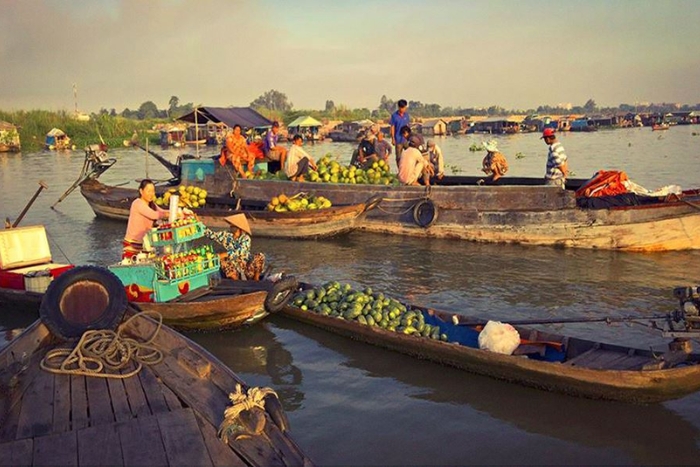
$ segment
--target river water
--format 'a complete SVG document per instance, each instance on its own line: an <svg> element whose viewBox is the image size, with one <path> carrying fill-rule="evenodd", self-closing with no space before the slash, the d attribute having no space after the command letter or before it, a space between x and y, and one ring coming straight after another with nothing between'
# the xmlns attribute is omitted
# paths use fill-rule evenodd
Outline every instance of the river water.
<svg viewBox="0 0 700 467"><path fill-rule="evenodd" d="M644 406L577 399L488 379L362 344L276 316L253 327L230 332L190 335L252 385L273 387L281 397L298 443L319 465L589 464L698 464L700 457L700 393L658 405ZM700 251L645 254L480 244L449 240L403 238L357 232L327 241L294 241L254 239L253 249L265 252L276 267L310 282L336 280L375 289L423 305L503 320L529 318L622 316L662 313L674 310L673 286L700 284ZM56 262L106 265L119 259L125 224L96 218L77 190L53 209L49 208L78 176L84 157L83 151L0 154L0 215L15 219L43 180L48 184L20 225L45 224ZM632 180L650 189L676 183L685 188L700 187L700 126L679 126L658 133L646 128L561 135L575 177L588 177L599 169L624 169ZM643 326L590 323L549 326L551 330L588 338L662 350L665 342L653 331ZM547 148L536 133L497 138L513 176L542 176ZM120 148L109 151L119 162L101 177L107 184L130 183L143 176L164 180L169 174L141 150ZM479 134L435 139L445 152L447 174L478 175L484 151L469 151L487 138ZM35 318L4 310L0 311L0 347L14 330L24 327ZM315 158L329 152L348 162L353 146L345 143L320 143L306 148ZM173 161L184 150L158 151Z"/></svg>

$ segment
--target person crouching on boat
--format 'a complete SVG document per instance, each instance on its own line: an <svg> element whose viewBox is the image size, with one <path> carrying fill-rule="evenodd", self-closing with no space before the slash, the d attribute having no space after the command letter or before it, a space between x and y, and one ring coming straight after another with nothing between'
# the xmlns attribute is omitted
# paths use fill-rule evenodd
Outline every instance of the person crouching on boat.
<svg viewBox="0 0 700 467"><path fill-rule="evenodd" d="M155 204L155 187L153 182L149 179L143 179L139 185L139 197L132 202L125 236L123 242L123 250L122 259L130 259L142 251L143 247L143 239L146 234L154 225L155 220L169 217L169 211L162 209Z"/></svg>
<svg viewBox="0 0 700 467"><path fill-rule="evenodd" d="M434 175L437 180L441 180L444 176L444 159L441 148L431 139L427 141L427 156L432 167Z"/></svg>
<svg viewBox="0 0 700 467"><path fill-rule="evenodd" d="M215 232L207 228L204 232L205 236L216 242L226 249L226 253L221 255L221 268L225 277L236 280L259 280L266 266L266 256L262 253L251 254L251 231L250 226L244 214L235 214L224 219L230 226L230 231L219 231Z"/></svg>
<svg viewBox="0 0 700 467"><path fill-rule="evenodd" d="M425 185L430 185L430 177L434 175L434 170L428 159L421 153L420 149L422 141L417 135L412 135L408 141L408 148L403 150L399 163L399 167L398 178L401 183L405 185L419 185L419 179L422 179Z"/></svg>
<svg viewBox="0 0 700 467"><path fill-rule="evenodd" d="M548 155L546 167L545 184L558 186L564 189L568 172L567 156L561 143L557 141L554 129L550 128L545 128L541 137L548 146Z"/></svg>
<svg viewBox="0 0 700 467"><path fill-rule="evenodd" d="M312 157L302 148L303 142L303 138L299 133L293 136L292 147L287 155L284 170L287 176L290 180L303 182L305 176L308 172L310 168L316 170L317 167Z"/></svg>
<svg viewBox="0 0 700 467"><path fill-rule="evenodd" d="M486 184L493 184L505 174L508 170L508 164L505 157L498 149L496 140L489 140L491 141L481 143L486 150L487 154L482 161L482 171L489 176L485 181Z"/></svg>

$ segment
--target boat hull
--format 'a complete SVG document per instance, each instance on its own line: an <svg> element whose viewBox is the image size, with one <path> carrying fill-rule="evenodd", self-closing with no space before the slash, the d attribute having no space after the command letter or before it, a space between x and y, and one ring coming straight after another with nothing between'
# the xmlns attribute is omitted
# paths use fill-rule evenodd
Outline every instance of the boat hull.
<svg viewBox="0 0 700 467"><path fill-rule="evenodd" d="M692 355L692 365L675 368L655 370L632 370L587 368L563 363L542 361L516 356L499 354L452 343L412 336L350 321L317 314L287 304L283 312L284 316L353 339L398 352L471 372L522 385L579 397L638 403L654 403L681 397L700 390L700 356ZM587 347L593 348L596 344L580 339L558 338L570 346ZM611 346L618 358L623 358L632 350ZM529 335L526 329L518 328L522 337ZM549 335L541 338L551 340L558 336ZM650 354L647 359L654 360Z"/></svg>
<svg viewBox="0 0 700 467"><path fill-rule="evenodd" d="M201 301L157 303L153 302L141 302L135 305L145 311L155 311L161 314L165 323L173 328L190 331L216 331L224 329L232 329L253 324L265 318L268 314L265 310L266 290L259 290L214 297L206 300L206 295ZM38 317L40 303L44 294L20 290L0 288L0 303L3 309L23 313L29 313Z"/></svg>
<svg viewBox="0 0 700 467"><path fill-rule="evenodd" d="M466 179L463 184L438 185L429 187L332 184L267 180L239 180L236 185L236 195L250 199L268 199L278 193L313 192L328 198L335 204L353 204L375 194L383 198L381 208L368 212L361 224L363 231L436 238L450 238L482 242L509 243L642 252L700 249L700 192L696 190L685 192L682 197L643 205L613 207L605 209L585 209L577 207L573 189L562 190L556 187L535 184L537 179L521 179L522 185L479 186ZM436 207L437 215L428 228L422 227L416 220L415 213L416 205L427 199ZM214 177L205 184L211 194L223 189L224 182L217 184ZM231 189L229 180L226 191Z"/></svg>
<svg viewBox="0 0 700 467"><path fill-rule="evenodd" d="M253 236L258 237L301 239L315 239L341 235L359 228L368 208L367 198L359 203L343 206L335 206L327 209L280 213L262 210L238 210L220 205L196 209L199 219L210 228L228 228L229 224L225 221L225 217L242 212L247 216ZM128 221L130 205L137 195L137 190L107 186L91 178L81 185L81 192L92 209L97 216L122 221Z"/></svg>

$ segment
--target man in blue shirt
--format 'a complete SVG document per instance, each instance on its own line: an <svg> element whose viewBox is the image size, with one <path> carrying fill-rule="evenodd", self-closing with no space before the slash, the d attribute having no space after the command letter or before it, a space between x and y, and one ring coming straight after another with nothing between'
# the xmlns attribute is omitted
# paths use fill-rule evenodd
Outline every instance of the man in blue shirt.
<svg viewBox="0 0 700 467"><path fill-rule="evenodd" d="M407 101L404 99L400 99L397 104L398 108L391 116L390 123L391 127L390 128L392 140L392 144L395 146L395 150L397 166L398 168L401 152L408 146L408 142L400 132L401 128L405 126L409 126L410 121L410 117L407 111Z"/></svg>

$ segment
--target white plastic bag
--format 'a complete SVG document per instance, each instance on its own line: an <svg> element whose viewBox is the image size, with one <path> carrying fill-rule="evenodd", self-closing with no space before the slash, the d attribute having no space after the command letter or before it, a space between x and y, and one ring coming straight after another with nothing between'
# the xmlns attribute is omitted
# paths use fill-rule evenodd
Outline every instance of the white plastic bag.
<svg viewBox="0 0 700 467"><path fill-rule="evenodd" d="M480 333L478 337L479 348L493 352L507 355L511 355L520 344L520 336L518 332L512 325L495 321L488 321Z"/></svg>

